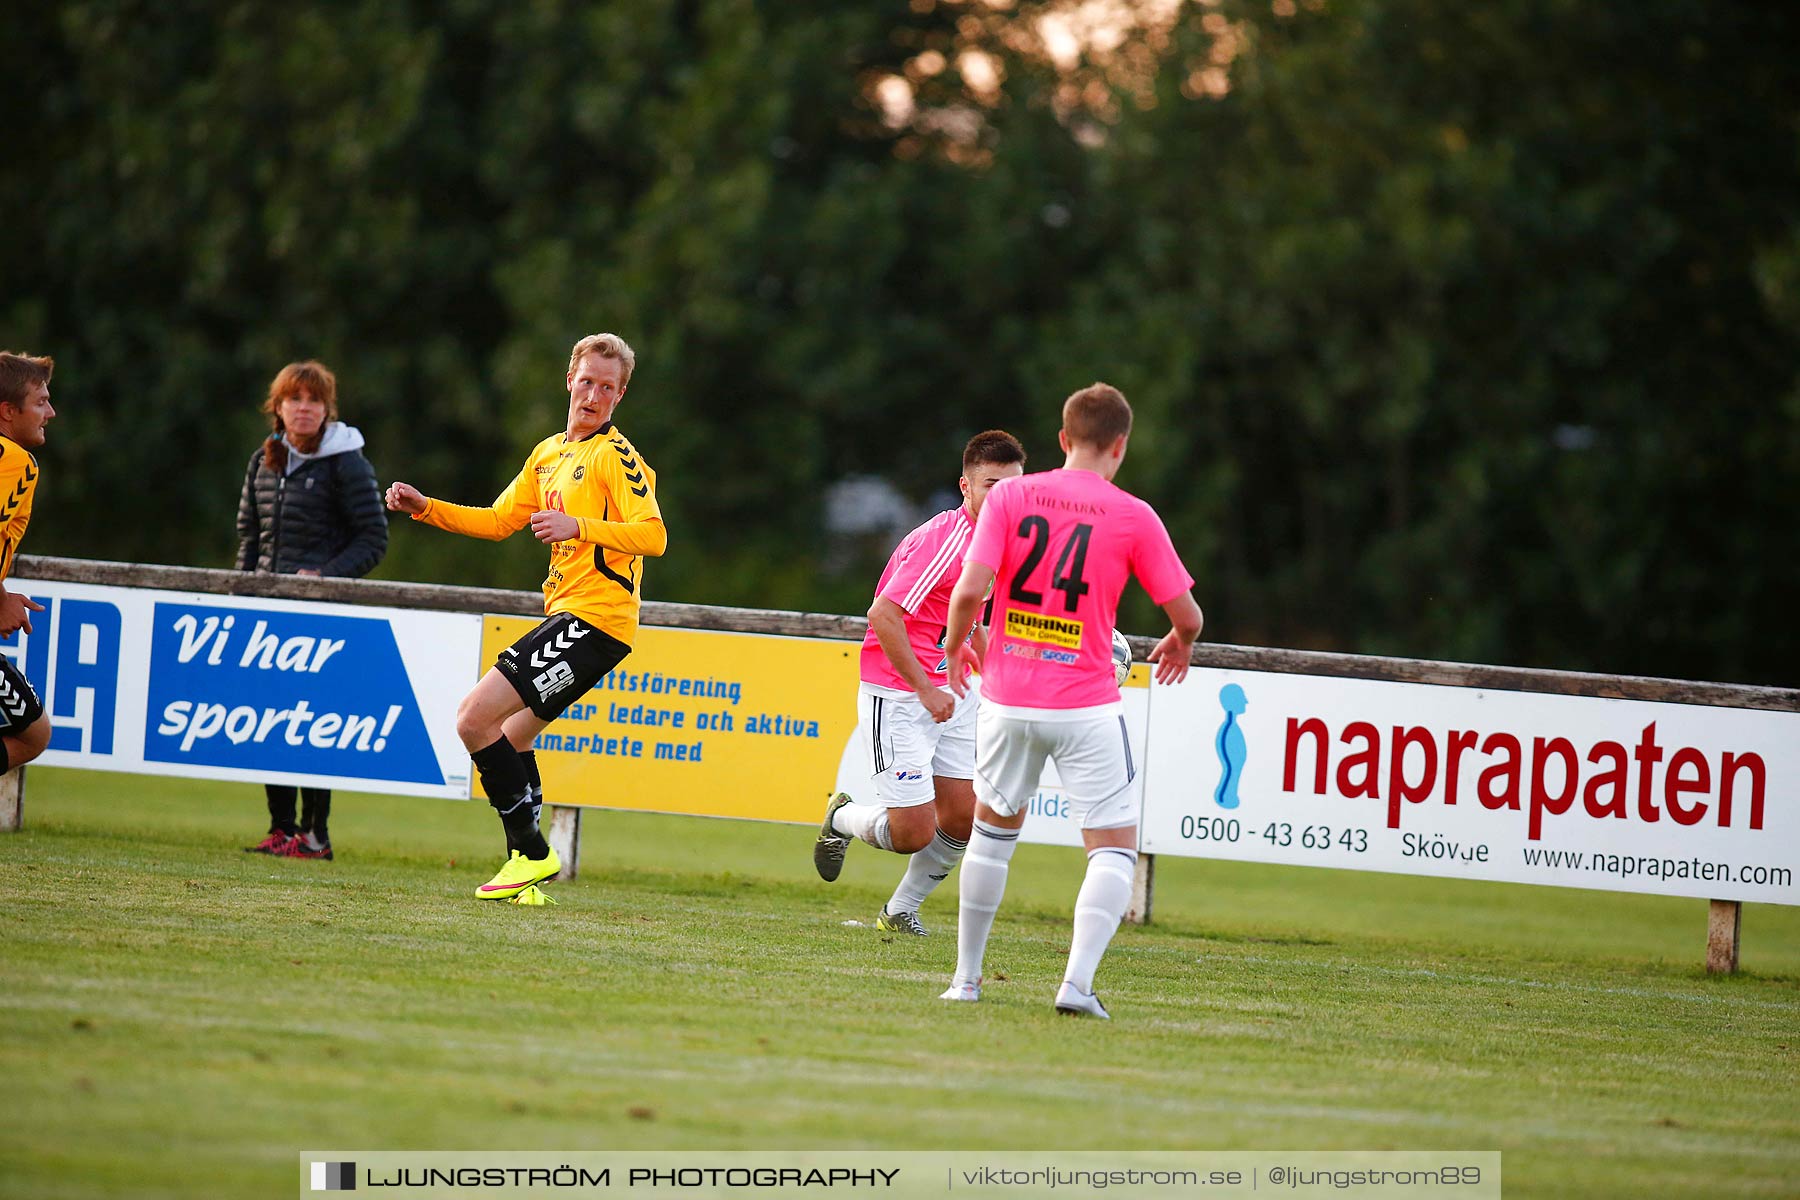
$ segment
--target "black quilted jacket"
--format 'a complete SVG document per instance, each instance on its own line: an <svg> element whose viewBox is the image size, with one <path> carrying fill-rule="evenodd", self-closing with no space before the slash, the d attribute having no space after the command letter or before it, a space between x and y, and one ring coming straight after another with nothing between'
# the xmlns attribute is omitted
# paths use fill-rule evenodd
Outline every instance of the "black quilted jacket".
<svg viewBox="0 0 1800 1200"><path fill-rule="evenodd" d="M237 519L239 542L237 569L292 574L302 569L318 570L324 576L361 577L378 565L387 547L388 523L372 466L358 447L309 459L284 476L266 466L260 445L248 464Z"/></svg>

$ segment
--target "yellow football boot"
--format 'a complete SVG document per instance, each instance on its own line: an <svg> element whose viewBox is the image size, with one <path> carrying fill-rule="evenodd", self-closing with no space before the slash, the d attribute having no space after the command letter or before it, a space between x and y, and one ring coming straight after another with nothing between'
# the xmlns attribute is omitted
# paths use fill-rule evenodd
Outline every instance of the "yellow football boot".
<svg viewBox="0 0 1800 1200"><path fill-rule="evenodd" d="M560 872L562 863L552 847L545 858L540 860L529 859L516 850L493 878L475 890L479 898L491 900L510 900L526 889L552 877Z"/></svg>
<svg viewBox="0 0 1800 1200"><path fill-rule="evenodd" d="M559 902L534 884L528 886L510 899L509 903L521 906L556 906Z"/></svg>

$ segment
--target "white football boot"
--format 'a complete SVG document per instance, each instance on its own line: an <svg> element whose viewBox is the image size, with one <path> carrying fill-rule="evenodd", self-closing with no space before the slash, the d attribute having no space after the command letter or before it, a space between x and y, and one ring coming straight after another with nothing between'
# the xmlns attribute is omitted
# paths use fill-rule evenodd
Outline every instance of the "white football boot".
<svg viewBox="0 0 1800 1200"><path fill-rule="evenodd" d="M1056 1010L1064 1015L1081 1016L1090 1016L1105 1020L1111 1019L1109 1013L1095 994L1083 992L1070 981L1065 980L1058 989L1054 1004Z"/></svg>

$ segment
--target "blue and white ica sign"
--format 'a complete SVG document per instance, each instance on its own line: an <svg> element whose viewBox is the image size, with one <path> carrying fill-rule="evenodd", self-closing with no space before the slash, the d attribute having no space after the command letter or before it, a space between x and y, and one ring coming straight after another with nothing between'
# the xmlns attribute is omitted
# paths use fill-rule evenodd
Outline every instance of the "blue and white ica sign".
<svg viewBox="0 0 1800 1200"><path fill-rule="evenodd" d="M122 636L121 611L116 604L103 600L57 596L32 588L27 593L43 610L32 613L32 633L26 636L22 630L0 641L0 649L23 652L9 654L20 667L52 719L52 734L48 749L104 756L114 753Z"/></svg>

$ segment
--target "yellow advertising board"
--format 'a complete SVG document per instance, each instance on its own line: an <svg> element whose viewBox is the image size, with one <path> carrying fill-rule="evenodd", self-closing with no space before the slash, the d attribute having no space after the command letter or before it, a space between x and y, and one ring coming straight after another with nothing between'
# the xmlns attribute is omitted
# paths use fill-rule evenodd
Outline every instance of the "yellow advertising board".
<svg viewBox="0 0 1800 1200"><path fill-rule="evenodd" d="M535 746L547 802L554 804L815 823L834 787L841 760L857 723L858 642L644 626L631 655L541 734ZM483 619L483 667L539 622L533 619L490 615Z"/></svg>

